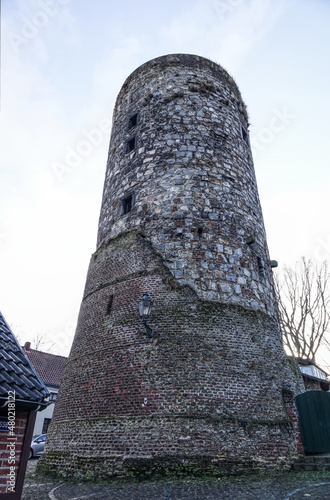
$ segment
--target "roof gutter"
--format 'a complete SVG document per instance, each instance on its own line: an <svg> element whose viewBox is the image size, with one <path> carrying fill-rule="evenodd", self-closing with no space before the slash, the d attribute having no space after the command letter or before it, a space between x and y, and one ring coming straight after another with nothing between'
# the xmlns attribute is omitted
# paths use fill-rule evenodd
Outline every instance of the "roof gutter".
<svg viewBox="0 0 330 500"><path fill-rule="evenodd" d="M33 402L25 400L16 399L15 402L15 406L16 408L30 411L42 411L47 408L48 405L49 407L50 402ZM8 404L8 400L9 399L0 397L0 408L5 408Z"/></svg>
<svg viewBox="0 0 330 500"><path fill-rule="evenodd" d="M330 387L330 381L326 379L322 379L305 373L303 372L301 372L301 375L304 377L320 382L322 382L329 385Z"/></svg>

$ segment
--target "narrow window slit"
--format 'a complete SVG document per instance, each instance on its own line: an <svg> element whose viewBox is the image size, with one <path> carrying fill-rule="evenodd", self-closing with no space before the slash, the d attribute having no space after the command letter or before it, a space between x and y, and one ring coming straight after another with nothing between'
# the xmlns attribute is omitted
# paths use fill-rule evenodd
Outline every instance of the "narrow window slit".
<svg viewBox="0 0 330 500"><path fill-rule="evenodd" d="M113 301L113 295L110 295L109 300L107 306L106 314L109 315L111 314L112 307Z"/></svg>
<svg viewBox="0 0 330 500"><path fill-rule="evenodd" d="M129 153L133 151L136 147L136 138L135 136L133 137L127 141L126 146L126 153Z"/></svg>
<svg viewBox="0 0 330 500"><path fill-rule="evenodd" d="M133 206L133 193L122 200L122 215L126 215L127 214L132 210Z"/></svg>
<svg viewBox="0 0 330 500"><path fill-rule="evenodd" d="M242 137L246 144L249 146L249 135L246 129L241 125L241 129Z"/></svg>
<svg viewBox="0 0 330 500"><path fill-rule="evenodd" d="M137 122L138 114L136 113L130 117L128 121L128 130L132 129L133 128L137 125Z"/></svg>

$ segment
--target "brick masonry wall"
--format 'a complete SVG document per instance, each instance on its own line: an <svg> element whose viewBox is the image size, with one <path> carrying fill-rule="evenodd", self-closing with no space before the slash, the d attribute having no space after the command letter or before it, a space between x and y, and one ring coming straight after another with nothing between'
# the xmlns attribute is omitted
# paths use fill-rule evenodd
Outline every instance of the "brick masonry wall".
<svg viewBox="0 0 330 500"><path fill-rule="evenodd" d="M28 417L28 413L23 411L16 411L16 415L14 432L14 436L10 436L8 432L0 432L0 494L12 492L9 488L13 486L10 481L13 479L14 485L14 492L15 490L15 484L18 474L18 469L24 440ZM6 410L1 410L0 416L7 418L8 414Z"/></svg>
<svg viewBox="0 0 330 500"><path fill-rule="evenodd" d="M188 286L180 287L148 241L139 233L130 232L115 238L92 257L75 339L62 382L47 440L46 453L40 461L40 469L93 476L122 475L147 469L153 471L192 466L194 470L205 467L225 470L284 466L296 454L295 414L290 405L296 381L284 354L276 321L265 313L232 305L203 300ZM154 328L154 337L149 341L138 315L135 297L141 297L146 288L155 302L149 324ZM288 407L284 400L286 394L292 395ZM110 315L108 309L109 297L113 297Z"/></svg>
<svg viewBox="0 0 330 500"><path fill-rule="evenodd" d="M304 383L306 391L313 390L322 390L320 381L319 380L315 380L307 377L304 377Z"/></svg>
<svg viewBox="0 0 330 500"><path fill-rule="evenodd" d="M283 467L291 463L297 452L297 424L293 398L295 392L304 389L284 356L265 233L250 149L243 132L248 127L246 110L236 86L230 76L218 65L197 56L178 55L159 58L140 67L125 82L116 103L99 227L98 247L91 259L75 337L63 378L47 440L46 451L38 463L39 470L87 478L172 471L237 471L247 468ZM150 324L155 332L150 340L139 317L136 302L147 290L154 303ZM131 196L131 210L124 214L126 196Z"/></svg>

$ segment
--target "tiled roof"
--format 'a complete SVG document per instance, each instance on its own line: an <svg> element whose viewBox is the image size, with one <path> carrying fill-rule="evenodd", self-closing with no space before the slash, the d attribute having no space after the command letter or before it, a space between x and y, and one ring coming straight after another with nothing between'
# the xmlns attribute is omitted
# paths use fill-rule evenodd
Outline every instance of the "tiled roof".
<svg viewBox="0 0 330 500"><path fill-rule="evenodd" d="M33 365L43 382L47 385L59 386L67 358L62 356L47 353L37 350L31 349L27 349L24 345L24 351Z"/></svg>
<svg viewBox="0 0 330 500"><path fill-rule="evenodd" d="M20 346L9 326L0 311L0 407L8 401L8 391L15 391L16 402L17 406L27 406L34 410L37 404L42 404L49 394L44 384Z"/></svg>

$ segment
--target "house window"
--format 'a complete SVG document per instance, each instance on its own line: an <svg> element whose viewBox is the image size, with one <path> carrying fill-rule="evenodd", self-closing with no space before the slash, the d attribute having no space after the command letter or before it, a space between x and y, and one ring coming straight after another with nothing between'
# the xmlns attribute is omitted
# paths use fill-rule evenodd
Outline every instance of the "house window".
<svg viewBox="0 0 330 500"><path fill-rule="evenodd" d="M49 400L50 402L54 402L55 403L57 395L57 393L50 393Z"/></svg>
<svg viewBox="0 0 330 500"><path fill-rule="evenodd" d="M249 135L246 129L241 125L241 129L242 137L246 144L249 146Z"/></svg>
<svg viewBox="0 0 330 500"><path fill-rule="evenodd" d="M122 215L126 215L127 214L132 210L134 202L133 193L122 200L122 207L121 211Z"/></svg>
<svg viewBox="0 0 330 500"><path fill-rule="evenodd" d="M136 137L134 136L126 142L126 154L127 154L133 151L136 147Z"/></svg>
<svg viewBox="0 0 330 500"><path fill-rule="evenodd" d="M42 434L47 434L48 429L49 425L51 422L51 418L44 418L43 426L42 430Z"/></svg>
<svg viewBox="0 0 330 500"><path fill-rule="evenodd" d="M133 128L137 125L138 114L136 113L130 117L128 121L128 130L129 130Z"/></svg>

